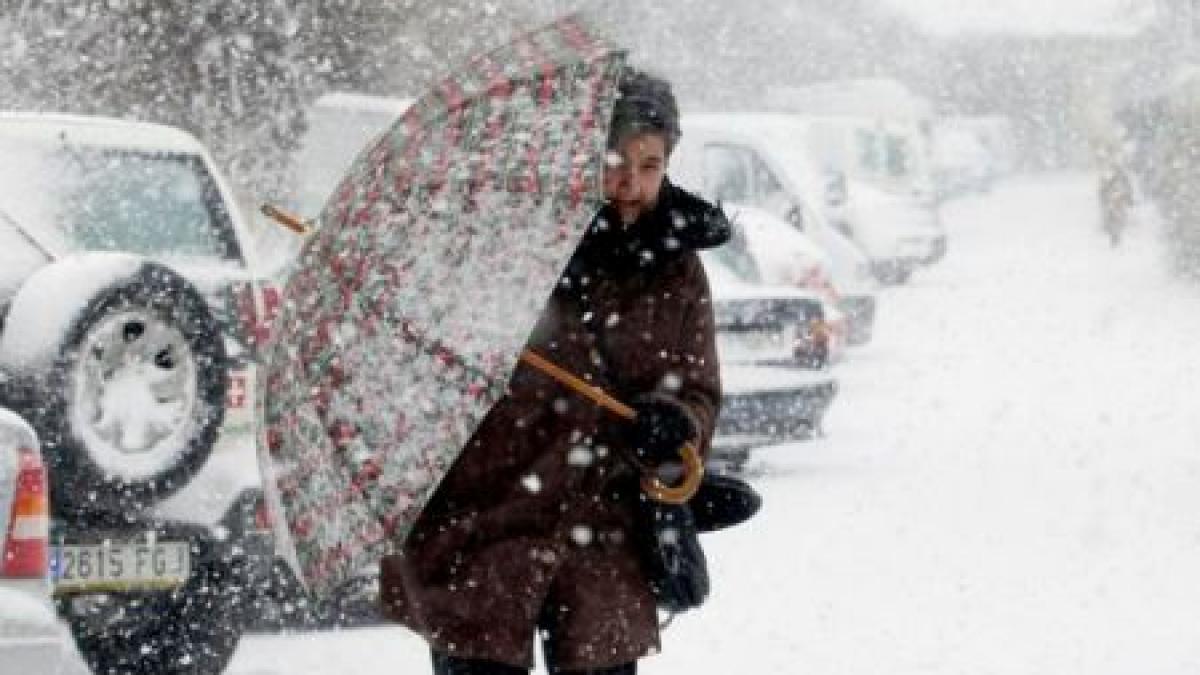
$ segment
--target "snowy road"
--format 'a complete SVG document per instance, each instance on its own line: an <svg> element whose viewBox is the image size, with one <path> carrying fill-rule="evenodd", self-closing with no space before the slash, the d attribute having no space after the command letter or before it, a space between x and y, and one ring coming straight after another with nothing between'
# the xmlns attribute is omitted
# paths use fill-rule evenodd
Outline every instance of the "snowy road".
<svg viewBox="0 0 1200 675"><path fill-rule="evenodd" d="M641 673L656 674L801 673L809 674L1186 675L1200 672L1200 315L1200 290L1168 281L1149 225L1132 232L1126 247L1112 251L1100 236L1089 176L1053 175L1016 179L984 197L955 202L945 210L951 253L941 264L882 294L875 341L841 367L842 393L828 421L829 438L815 443L766 449L757 464L768 506L752 525L707 539L715 581L714 597L702 612L679 618L665 636L664 654L643 662ZM397 628L244 639L229 672L236 675L428 673L424 645Z"/></svg>

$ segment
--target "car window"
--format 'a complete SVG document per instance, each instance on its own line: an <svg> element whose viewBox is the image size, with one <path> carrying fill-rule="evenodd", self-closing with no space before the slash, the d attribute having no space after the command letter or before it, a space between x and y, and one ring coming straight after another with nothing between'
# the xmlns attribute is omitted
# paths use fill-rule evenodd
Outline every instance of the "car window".
<svg viewBox="0 0 1200 675"><path fill-rule="evenodd" d="M860 129L855 133L855 142L857 150L859 166L865 171L869 173L877 172L881 164L880 151L876 134L868 130Z"/></svg>
<svg viewBox="0 0 1200 675"><path fill-rule="evenodd" d="M754 196L753 203L780 217L793 222L798 228L803 229L803 219L799 213L800 207L796 202L795 197L786 190L781 180L758 152L747 149L749 161L752 167ZM791 220L796 217L800 220Z"/></svg>
<svg viewBox="0 0 1200 675"><path fill-rule="evenodd" d="M783 185L771 168L757 152L747 150L748 158L751 165L754 179L754 189L760 202L769 201L777 199L782 195L786 195Z"/></svg>
<svg viewBox="0 0 1200 675"><path fill-rule="evenodd" d="M709 144L704 147L704 180L707 194L718 201L752 202L752 181L746 148L725 144Z"/></svg>
<svg viewBox="0 0 1200 675"><path fill-rule="evenodd" d="M116 250L155 256L193 256L238 261L241 257L230 220L214 181L198 157L178 154L88 150L70 153L66 168L65 195L56 219L70 246L85 250Z"/></svg>
<svg viewBox="0 0 1200 675"><path fill-rule="evenodd" d="M884 169L887 176L894 178L902 178L909 174L911 161L911 150L908 142L904 137L894 134L888 134L884 137L883 148Z"/></svg>

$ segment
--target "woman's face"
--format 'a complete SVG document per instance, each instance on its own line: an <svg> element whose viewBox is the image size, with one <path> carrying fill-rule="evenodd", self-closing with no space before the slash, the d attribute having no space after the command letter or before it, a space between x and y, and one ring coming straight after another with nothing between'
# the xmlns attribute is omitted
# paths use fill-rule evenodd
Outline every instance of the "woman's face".
<svg viewBox="0 0 1200 675"><path fill-rule="evenodd" d="M667 165L666 145L664 135L657 133L643 133L629 136L621 142L617 148L608 153L603 180L605 197L616 209L624 225L632 224L642 214L654 207L663 181Z"/></svg>

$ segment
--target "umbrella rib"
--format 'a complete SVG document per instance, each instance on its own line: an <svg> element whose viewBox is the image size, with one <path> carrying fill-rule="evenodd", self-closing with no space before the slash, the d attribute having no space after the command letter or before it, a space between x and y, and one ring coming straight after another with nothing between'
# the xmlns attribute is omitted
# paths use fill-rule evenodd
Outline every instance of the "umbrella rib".
<svg viewBox="0 0 1200 675"><path fill-rule="evenodd" d="M485 381L487 390L495 388L500 384L495 375L467 362L460 355L436 338L428 338L415 328L412 321L408 319L401 319L400 324L402 338L417 347L421 352L438 360L448 366L460 368L467 373Z"/></svg>

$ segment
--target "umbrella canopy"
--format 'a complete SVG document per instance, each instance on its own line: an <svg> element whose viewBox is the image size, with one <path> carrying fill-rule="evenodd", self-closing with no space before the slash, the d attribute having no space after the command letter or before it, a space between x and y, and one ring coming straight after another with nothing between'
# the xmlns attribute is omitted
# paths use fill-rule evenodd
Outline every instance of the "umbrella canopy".
<svg viewBox="0 0 1200 675"><path fill-rule="evenodd" d="M596 36L578 17L568 17L474 60L418 100L384 135L363 150L320 214L320 227L303 248L265 354L261 402L265 430L259 456L281 550L318 598L380 560L389 548L402 542L431 494L487 411L502 396L519 354L567 261L602 201L601 181L606 141L624 54Z"/></svg>

